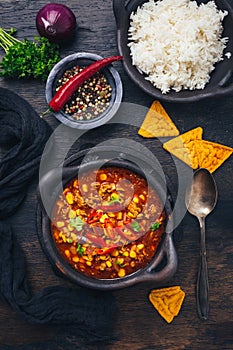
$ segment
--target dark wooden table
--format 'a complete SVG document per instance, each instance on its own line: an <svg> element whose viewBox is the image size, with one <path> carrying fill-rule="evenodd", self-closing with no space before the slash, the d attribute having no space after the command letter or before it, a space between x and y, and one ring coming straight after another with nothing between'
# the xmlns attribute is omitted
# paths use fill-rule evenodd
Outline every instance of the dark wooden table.
<svg viewBox="0 0 233 350"><path fill-rule="evenodd" d="M164 286L180 285L187 294L180 313L171 324L167 324L157 313L148 300L148 292L156 286L151 282L114 292L117 302L117 314L114 330L114 340L107 344L88 344L78 337L74 330L66 326L36 326L25 323L4 302L0 302L0 350L28 349L32 350L47 349L111 349L150 350L154 349L185 350L201 349L218 350L233 350L233 296L232 292L233 262L233 227L232 223L233 193L232 179L233 163L231 158L219 169L214 174L219 193L219 198L216 208L207 220L207 235L206 239L210 290L210 310L209 319L203 322L197 317L195 290L199 253L199 229L197 220L187 213L182 222L183 239L176 243L179 260L178 270L172 279ZM62 57L75 52L82 51L92 52L105 56L117 54L116 31L111 0L93 0L79 1L71 0L65 3L72 8L77 17L78 29L75 39L60 51ZM205 139L233 146L233 98L229 97L192 104L163 104L175 122L181 133L197 126L203 126ZM35 218L36 200L35 192L37 184L36 180L30 186L26 201L15 216L14 225L27 259L28 275L34 293L46 286L66 284L64 280L55 275L41 249L36 233L35 220L29 218ZM5 0L0 3L0 26L17 28L17 37L21 39L26 37L32 39L36 35L35 18L38 10L48 2L28 0ZM0 86L11 89L27 100L40 115L46 108L45 84L37 81L6 80L1 78ZM155 139L145 140L138 137L136 128L127 128L116 125L115 126L99 128L85 135L85 141L99 141L113 137L126 137L141 143L155 153L160 149ZM153 99L144 93L128 78L121 65L117 63L116 66L121 76L124 87L123 101L149 107ZM172 177L176 173L168 154L163 164L165 173ZM51 114L45 120L55 129L59 124Z"/></svg>

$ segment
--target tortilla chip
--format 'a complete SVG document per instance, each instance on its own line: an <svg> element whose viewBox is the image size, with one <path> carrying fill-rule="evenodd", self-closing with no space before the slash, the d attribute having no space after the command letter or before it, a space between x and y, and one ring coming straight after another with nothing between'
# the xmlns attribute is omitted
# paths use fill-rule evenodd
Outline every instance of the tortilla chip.
<svg viewBox="0 0 233 350"><path fill-rule="evenodd" d="M182 291L180 287L176 286L172 287L155 290L152 290L150 294L149 295L149 299L152 304L162 317L169 323L171 323L174 318L174 317L178 315L182 305L185 295L184 291Z"/></svg>
<svg viewBox="0 0 233 350"><path fill-rule="evenodd" d="M159 101L154 101L151 106L145 117L145 118L138 132L138 134L146 138L161 137L175 136L179 135L179 132L175 125Z"/></svg>
<svg viewBox="0 0 233 350"><path fill-rule="evenodd" d="M208 141L202 140L198 141L195 141L195 147L199 165L200 168L204 168L208 170L212 173L224 163L231 155L233 151L233 149L224 145Z"/></svg>
<svg viewBox="0 0 233 350"><path fill-rule="evenodd" d="M152 303L154 307L159 313L167 322L167 323L171 323L174 317L172 313L169 311L168 306L164 303L162 299L158 298L153 298L153 296L151 295L149 295L149 299L151 303Z"/></svg>
<svg viewBox="0 0 233 350"><path fill-rule="evenodd" d="M197 128L191 130L177 137L170 140L163 144L163 148L175 156L180 159L194 169L197 169L199 164L198 161L195 148L195 142L193 141L199 140L203 139L202 138L203 129L201 127L197 127Z"/></svg>
<svg viewBox="0 0 233 350"><path fill-rule="evenodd" d="M169 306L170 312L175 316L173 317L178 316L180 310L185 296L185 294L182 290L176 295L175 295L171 301L170 301Z"/></svg>
<svg viewBox="0 0 233 350"><path fill-rule="evenodd" d="M173 286L171 287L161 288L159 289L151 290L150 294L151 294L156 297L163 297L164 295L169 296L176 294L181 290L180 286Z"/></svg>

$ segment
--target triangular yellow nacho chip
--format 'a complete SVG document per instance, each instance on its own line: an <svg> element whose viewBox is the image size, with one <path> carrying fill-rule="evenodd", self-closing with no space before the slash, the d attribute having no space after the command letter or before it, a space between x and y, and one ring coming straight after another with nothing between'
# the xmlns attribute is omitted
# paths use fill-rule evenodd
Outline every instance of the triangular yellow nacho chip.
<svg viewBox="0 0 233 350"><path fill-rule="evenodd" d="M151 106L145 117L145 118L138 132L138 134L146 138L160 137L164 137L175 136L179 135L179 132L175 125L159 101L154 101Z"/></svg>
<svg viewBox="0 0 233 350"><path fill-rule="evenodd" d="M155 308L164 319L169 323L171 323L174 317L172 313L169 311L168 306L164 303L162 299L158 298L155 298L151 295L149 295L149 299L151 303L152 303Z"/></svg>
<svg viewBox="0 0 233 350"><path fill-rule="evenodd" d="M224 145L208 141L202 140L198 140L200 141L195 141L195 145L196 153L198 158L199 168L204 168L208 170L212 173L218 168L230 157L233 152L233 149Z"/></svg>
<svg viewBox="0 0 233 350"><path fill-rule="evenodd" d="M203 129L201 127L197 127L197 128L190 130L187 132L177 137L170 140L163 144L163 148L175 156L180 159L194 169L198 169L198 159L196 154L195 145L194 141L199 140L203 139L202 138Z"/></svg>
<svg viewBox="0 0 233 350"><path fill-rule="evenodd" d="M178 290L176 286L172 291L171 289L172 287L169 288L167 288L167 294L166 292L166 288L164 288L160 290L152 290L150 294L149 295L149 299L152 304L159 313L168 323L172 322L173 318L178 315L179 312L183 302L185 295L184 290L183 292L179 286Z"/></svg>
<svg viewBox="0 0 233 350"><path fill-rule="evenodd" d="M151 290L150 294L151 294L156 297L170 296L176 294L181 290L180 286L171 286L173 287L169 287L157 289Z"/></svg>
<svg viewBox="0 0 233 350"><path fill-rule="evenodd" d="M181 291L172 297L172 299L170 299L169 308L170 312L175 316L177 316L178 315L182 304L185 296L185 294L181 289Z"/></svg>

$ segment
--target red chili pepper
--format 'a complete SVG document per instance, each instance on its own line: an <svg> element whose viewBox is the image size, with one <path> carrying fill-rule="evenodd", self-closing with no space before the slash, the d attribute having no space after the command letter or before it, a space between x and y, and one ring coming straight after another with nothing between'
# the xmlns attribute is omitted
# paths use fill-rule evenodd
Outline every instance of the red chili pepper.
<svg viewBox="0 0 233 350"><path fill-rule="evenodd" d="M105 241L102 237L98 237L88 232L87 234L86 232L86 238L92 243L96 246L100 247L104 247L106 246L106 242Z"/></svg>
<svg viewBox="0 0 233 350"><path fill-rule="evenodd" d="M89 215L87 219L87 223L90 224L94 223L99 221L99 220L103 214L103 212L92 211Z"/></svg>
<svg viewBox="0 0 233 350"><path fill-rule="evenodd" d="M99 255L103 255L111 253L116 247L117 246L114 246L110 247L108 249L108 247L100 249L97 250L97 254Z"/></svg>
<svg viewBox="0 0 233 350"><path fill-rule="evenodd" d="M113 56L105 58L104 58L97 61L86 67L79 73L70 78L56 93L52 99L49 103L49 107L54 111L57 112L61 110L65 104L78 88L87 80L103 68L108 65L115 61L121 60L124 57L120 56Z"/></svg>

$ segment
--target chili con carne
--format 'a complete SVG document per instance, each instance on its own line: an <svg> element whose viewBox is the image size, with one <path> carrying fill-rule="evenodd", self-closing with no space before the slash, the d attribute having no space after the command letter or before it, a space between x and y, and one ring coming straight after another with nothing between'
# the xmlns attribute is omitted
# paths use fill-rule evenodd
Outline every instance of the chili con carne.
<svg viewBox="0 0 233 350"><path fill-rule="evenodd" d="M68 183L63 192L59 197L53 211L52 233L58 250L74 269L94 278L106 279L124 277L144 267L150 262L154 255L164 232L165 214L162 203L154 188L148 186L146 179L128 169L107 166L97 170L91 170ZM114 211L109 210L103 211L99 208L106 203L110 203L113 198L121 198L121 205L114 206ZM106 209L113 209L112 207L106 205ZM154 227L153 223L156 223L156 229Z"/></svg>

